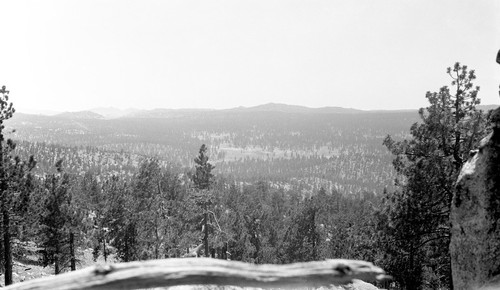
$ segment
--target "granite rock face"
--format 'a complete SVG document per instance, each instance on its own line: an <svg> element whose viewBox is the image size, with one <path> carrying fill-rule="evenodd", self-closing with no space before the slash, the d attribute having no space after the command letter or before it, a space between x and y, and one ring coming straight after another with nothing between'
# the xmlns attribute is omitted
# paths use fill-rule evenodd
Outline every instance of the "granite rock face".
<svg viewBox="0 0 500 290"><path fill-rule="evenodd" d="M450 217L451 221L451 238L450 249L454 289L478 289L496 281L500 276L500 108L497 108L493 114L491 120L492 133L482 140L479 148L463 167L456 184L456 190L453 198Z"/></svg>

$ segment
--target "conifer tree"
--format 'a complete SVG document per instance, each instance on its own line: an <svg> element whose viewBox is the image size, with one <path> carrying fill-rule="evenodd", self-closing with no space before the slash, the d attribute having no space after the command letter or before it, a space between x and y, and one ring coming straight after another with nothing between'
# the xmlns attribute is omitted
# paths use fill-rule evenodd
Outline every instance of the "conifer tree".
<svg viewBox="0 0 500 290"><path fill-rule="evenodd" d="M89 230L93 250L93 259L96 261L101 251L102 251L104 257L106 257L105 224L106 202L106 198L102 188L101 182L99 180L97 175L92 172L86 172L79 182L79 195L85 199L86 209L90 218L89 221L91 230Z"/></svg>
<svg viewBox="0 0 500 290"><path fill-rule="evenodd" d="M66 200L66 217L67 219L65 228L68 239L67 241L69 249L68 255L69 261L69 265L71 272L76 270L77 255L76 252L77 246L82 244L86 233L89 233L90 224L88 211L86 208L88 205L81 192L77 190L77 179L73 176L68 176L69 178Z"/></svg>
<svg viewBox="0 0 500 290"><path fill-rule="evenodd" d="M124 262L132 261L138 259L137 223L134 212L131 208L134 204L133 196L129 187L125 185L120 192L116 191L112 191L112 196L110 196L111 206L109 210L114 214L110 224L110 234L112 238L112 245L116 248L118 257Z"/></svg>
<svg viewBox="0 0 500 290"><path fill-rule="evenodd" d="M2 238L2 246L3 252L2 254L3 266L5 273L5 285L12 285L12 268L13 264L12 257L12 224L16 210L20 213L26 210L29 199L29 193L26 186L26 178L35 165L34 157L30 157L28 162L21 161L19 157L12 156L12 153L15 148L15 143L9 139L5 140L5 127L4 122L12 117L15 111L12 102L9 102L9 92L4 85L0 90L0 207L2 223L1 222Z"/></svg>
<svg viewBox="0 0 500 290"><path fill-rule="evenodd" d="M56 275L61 273L65 265L65 261L68 257L68 245L66 242L66 229L68 222L68 190L70 183L69 175L63 172L62 164L62 160L58 160L55 165L56 169L56 173L47 176L45 182L46 198L44 202L44 206L45 210L42 214L41 221L42 226L40 236L42 237L43 255L43 262L45 266L54 263L54 272Z"/></svg>
<svg viewBox="0 0 500 290"><path fill-rule="evenodd" d="M485 115L475 107L481 102L477 95L480 87L474 87L473 82L476 78L474 70L468 70L467 66L457 63L446 71L452 77L451 88L444 86L437 92L427 92L426 97L430 103L429 107L418 111L423 122L414 124L410 130L412 138L408 140L395 141L388 135L383 143L396 157L393 162L398 175L397 183L398 189L387 194L380 225L387 250L386 268L398 279L401 284L409 289L420 289L424 282L430 282L436 287L452 287L450 262L448 248L450 238L449 215L454 183L461 167L467 158L469 151L474 148L484 134L485 126ZM435 273L433 280L425 275L426 271Z"/></svg>
<svg viewBox="0 0 500 290"><path fill-rule="evenodd" d="M126 262L130 261L127 240L128 237L125 230L127 227L126 219L128 215L126 208L127 208L126 200L130 196L129 192L117 177L113 176L112 178L106 181L105 187L107 198L106 214L109 221L110 231L109 235L113 245L117 250L117 254L120 258L122 260Z"/></svg>
<svg viewBox="0 0 500 290"><path fill-rule="evenodd" d="M307 199L302 203L302 207L298 215L294 217L285 235L283 243L284 243L284 248L282 252L282 261L286 263L302 261L313 261L319 259L319 250L320 246L319 233L316 222L319 208L313 199Z"/></svg>
<svg viewBox="0 0 500 290"><path fill-rule="evenodd" d="M164 236L166 222L163 218L165 209L164 205L165 201L165 196L161 186L162 172L158 160L154 159L143 162L140 167L139 171L135 178L133 190L136 203L135 213L137 218L138 241L140 250L139 259L148 259L153 258L158 259L163 256L164 250L165 234Z"/></svg>
<svg viewBox="0 0 500 290"><path fill-rule="evenodd" d="M209 217L208 208L211 203L211 196L209 192L210 187L212 182L213 175L211 172L214 168L214 166L208 162L209 158L206 154L208 148L203 143L199 150L199 155L194 159L195 165L195 172L192 178L195 188L200 194L198 201L202 207L203 211L203 240L205 251L205 256L209 258L209 223L208 221Z"/></svg>

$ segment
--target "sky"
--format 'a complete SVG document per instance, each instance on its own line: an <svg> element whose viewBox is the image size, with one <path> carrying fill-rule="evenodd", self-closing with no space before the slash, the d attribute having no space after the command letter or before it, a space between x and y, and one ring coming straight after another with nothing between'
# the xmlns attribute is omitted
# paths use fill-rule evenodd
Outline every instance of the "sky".
<svg viewBox="0 0 500 290"><path fill-rule="evenodd" d="M336 106L361 109L414 109L426 106L425 93L450 84L451 80L445 69L458 61L477 71L475 84L481 87L479 95L483 104L499 104L500 65L494 61L500 46L500 1L496 0L342 0L267 0L263 1L207 0L154 1L150 0L67 0L53 1L0 0L0 85L6 85L17 111L74 111L100 107L152 109L157 108L209 108L218 109L242 106L253 106L272 102L313 107Z"/></svg>

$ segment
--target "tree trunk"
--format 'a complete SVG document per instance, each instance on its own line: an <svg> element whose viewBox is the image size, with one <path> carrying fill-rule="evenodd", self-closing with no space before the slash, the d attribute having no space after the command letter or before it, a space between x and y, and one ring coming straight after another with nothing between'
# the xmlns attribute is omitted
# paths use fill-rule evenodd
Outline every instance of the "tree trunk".
<svg viewBox="0 0 500 290"><path fill-rule="evenodd" d="M128 232L128 228L127 231L125 235L125 244L124 251L125 253L123 259L124 262L129 262L129 247L128 238L129 240Z"/></svg>
<svg viewBox="0 0 500 290"><path fill-rule="evenodd" d="M55 250L54 261L54 265L55 275L56 275L60 274L59 259L60 252L59 249L59 243L60 242L56 241Z"/></svg>
<svg viewBox="0 0 500 290"><path fill-rule="evenodd" d="M460 156L461 140L461 134L460 129L456 129L455 133L455 137L453 151L453 156L456 170L460 170L461 167L463 163L462 157ZM462 96L462 91L460 87L461 85L460 80L458 76L458 71L457 74L457 87L455 103L454 105L455 109L455 124L458 128L458 125L462 118L461 115L461 105L463 101Z"/></svg>
<svg viewBox="0 0 500 290"><path fill-rule="evenodd" d="M107 256L106 241L106 236L104 232L103 237L103 256L106 263L107 261Z"/></svg>
<svg viewBox="0 0 500 290"><path fill-rule="evenodd" d="M203 238L205 249L205 256L208 257L210 256L209 250L208 235L208 212L207 214L206 209L205 207L204 220L204 240Z"/></svg>
<svg viewBox="0 0 500 290"><path fill-rule="evenodd" d="M4 158L3 149L3 144L4 138L2 133L3 123L3 119L0 119L0 186L2 201L1 207L2 213L3 238L4 254L5 281L5 285L9 285L12 284L12 252L11 248L10 225L10 221L9 210L7 202L7 189L8 185L5 179Z"/></svg>
<svg viewBox="0 0 500 290"><path fill-rule="evenodd" d="M158 222L158 217L156 214L155 219L155 240L156 238L155 247L155 259L159 259L159 253L160 241L158 227L159 227Z"/></svg>
<svg viewBox="0 0 500 290"><path fill-rule="evenodd" d="M417 290L421 287L418 284L422 281L416 277L415 276L415 268L417 267L415 264L415 253L417 249L414 246L414 242L412 239L409 252L409 267L411 275L407 281L406 285L408 290Z"/></svg>
<svg viewBox="0 0 500 290"><path fill-rule="evenodd" d="M70 256L71 258L70 263L71 271L75 271L76 269L76 260L75 255L74 238L74 233L72 232L70 232Z"/></svg>
<svg viewBox="0 0 500 290"><path fill-rule="evenodd" d="M13 265L12 260L11 239L10 234L10 217L7 209L4 203L2 207L3 217L3 230L4 256L5 278L5 285L9 285L12 284L12 269Z"/></svg>

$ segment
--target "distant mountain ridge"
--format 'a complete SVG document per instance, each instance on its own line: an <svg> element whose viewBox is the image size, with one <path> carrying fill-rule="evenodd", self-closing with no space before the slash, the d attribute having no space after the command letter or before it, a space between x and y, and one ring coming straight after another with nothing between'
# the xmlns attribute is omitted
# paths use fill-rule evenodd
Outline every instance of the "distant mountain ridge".
<svg viewBox="0 0 500 290"><path fill-rule="evenodd" d="M164 118L179 117L188 114L216 111L212 109L171 109L157 108L159 109L145 110L139 110L130 114L122 116L128 118Z"/></svg>
<svg viewBox="0 0 500 290"><path fill-rule="evenodd" d="M65 112L55 115L55 117L71 119L104 119L104 116L103 116L99 114L88 110L88 111L67 112Z"/></svg>
<svg viewBox="0 0 500 290"><path fill-rule="evenodd" d="M118 118L133 114L140 111L139 109L130 108L128 109L120 109L113 107L97 107L99 108L95 108L88 110L97 114L101 115L106 118Z"/></svg>
<svg viewBox="0 0 500 290"><path fill-rule="evenodd" d="M133 118L166 118L179 117L191 114L213 112L268 112L291 113L332 113L351 114L369 112L352 108L332 107L311 108L303 106L283 104L281 103L268 103L266 104L249 107L240 107L225 109L172 109L160 108L149 110L138 110L134 112L120 116L120 117ZM91 110L95 113L102 113L102 111Z"/></svg>
<svg viewBox="0 0 500 290"><path fill-rule="evenodd" d="M188 108L182 109L177 109L159 108L148 110L144 110L131 108L127 109L120 109L112 107L101 107L88 110L72 112L67 112L56 114L44 114L39 111L38 115L52 115L56 117L75 119L105 119L128 118L175 118L193 114L219 112L246 112L250 113L255 112L270 112L298 114L314 113L321 114L350 114L392 112L405 112L418 111L418 109L372 110L365 110L350 108L346 108L334 106L315 108L297 105L292 105L280 103L269 103L260 105L248 107L238 107L226 109L192 109ZM491 104L487 105L480 105L476 108L486 111L499 107L500 105ZM29 114L36 114L32 112L25 112Z"/></svg>
<svg viewBox="0 0 500 290"><path fill-rule="evenodd" d="M313 112L322 113L359 113L364 111L356 109L349 108L335 107L330 107L312 108L303 106L295 105L291 105L279 103L269 103L265 104L251 107L241 107L229 109L225 111L241 111L254 112L252 111L261 112L265 111L268 112L273 112L296 113L309 113Z"/></svg>

